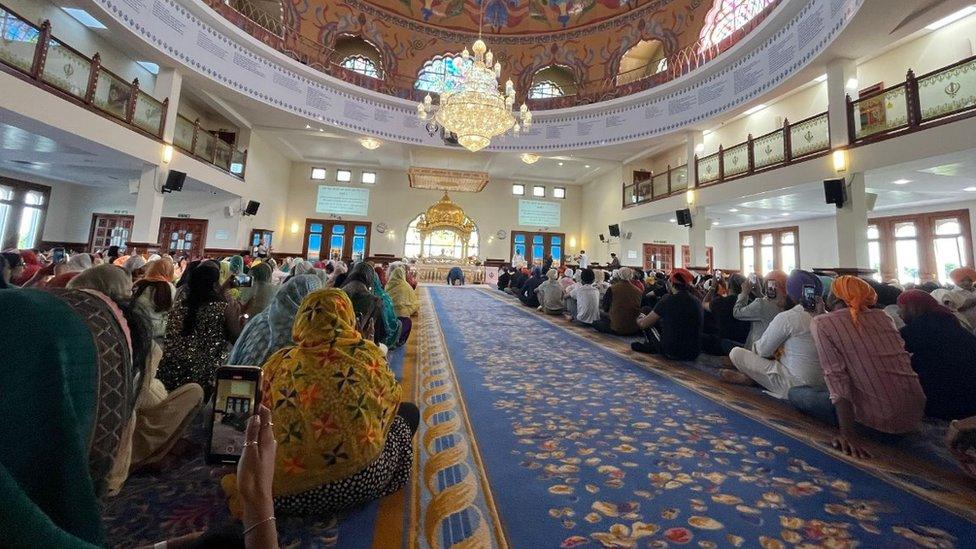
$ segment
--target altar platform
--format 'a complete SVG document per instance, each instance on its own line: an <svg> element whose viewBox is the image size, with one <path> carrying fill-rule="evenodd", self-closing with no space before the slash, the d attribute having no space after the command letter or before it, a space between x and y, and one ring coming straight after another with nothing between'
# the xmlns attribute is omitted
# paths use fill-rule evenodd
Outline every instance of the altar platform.
<svg viewBox="0 0 976 549"><path fill-rule="evenodd" d="M446 283L447 277L450 270L455 267L459 267L464 274L465 284L481 284L485 282L486 272L486 267L470 265L434 264L416 264L411 266L411 270L415 270L418 282L423 283Z"/></svg>

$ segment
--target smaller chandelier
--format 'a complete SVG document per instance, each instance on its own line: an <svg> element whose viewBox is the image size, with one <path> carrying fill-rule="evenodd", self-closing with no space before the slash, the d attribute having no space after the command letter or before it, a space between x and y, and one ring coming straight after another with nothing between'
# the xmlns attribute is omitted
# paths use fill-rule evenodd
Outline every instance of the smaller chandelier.
<svg viewBox="0 0 976 549"><path fill-rule="evenodd" d="M539 154L529 153L524 153L520 155L520 157L523 163L531 165L537 162L540 158Z"/></svg>
<svg viewBox="0 0 976 549"><path fill-rule="evenodd" d="M359 140L362 147L366 148L368 150L375 150L381 146L381 142L374 138L370 137L366 137Z"/></svg>
<svg viewBox="0 0 976 549"><path fill-rule="evenodd" d="M501 75L501 63L494 62L494 57L480 37L472 46L473 55L466 48L461 55L464 60L472 60L461 76L459 85L455 91L443 91L440 95L439 105L435 106L429 93L417 107L417 114L423 120L428 122L428 131L435 132L438 125L458 136L458 143L473 153L491 144L491 139L512 130L515 135L529 128L532 122L532 114L524 103L516 113L512 110L515 100L515 90L511 80L506 81L504 94L499 91L498 79Z"/></svg>

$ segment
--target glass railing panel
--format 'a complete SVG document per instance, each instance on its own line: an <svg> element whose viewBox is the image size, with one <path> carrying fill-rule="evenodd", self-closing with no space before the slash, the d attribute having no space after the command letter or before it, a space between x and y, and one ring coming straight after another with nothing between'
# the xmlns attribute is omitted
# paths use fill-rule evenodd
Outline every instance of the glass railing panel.
<svg viewBox="0 0 976 549"><path fill-rule="evenodd" d="M790 126L791 149L791 158L797 158L818 152L830 150L830 141L828 117L827 112L817 116L797 123Z"/></svg>
<svg viewBox="0 0 976 549"><path fill-rule="evenodd" d="M157 100L148 94L140 90L137 94L133 119L133 123L140 128L154 135L159 135L161 126L163 114L163 103Z"/></svg>
<svg viewBox="0 0 976 549"><path fill-rule="evenodd" d="M131 84L114 75L109 71L103 69L99 71L92 103L101 110L118 118L125 120L129 103L133 89Z"/></svg>
<svg viewBox="0 0 976 549"><path fill-rule="evenodd" d="M748 172L749 168L748 153L748 142L723 150L723 155L724 173L725 177L729 177L743 174Z"/></svg>
<svg viewBox="0 0 976 549"><path fill-rule="evenodd" d="M60 41L52 37L48 44L46 59L41 77L43 81L55 87L80 99L84 99L87 92L89 78L91 70L91 61L87 58L73 50Z"/></svg>
<svg viewBox="0 0 976 549"><path fill-rule="evenodd" d="M209 162L213 159L216 145L216 138L208 132L201 129L197 134L196 145L193 154Z"/></svg>
<svg viewBox="0 0 976 549"><path fill-rule="evenodd" d="M668 172L666 171L655 175L652 181L653 198L665 196L669 194L668 183Z"/></svg>
<svg viewBox="0 0 976 549"><path fill-rule="evenodd" d="M777 131L761 136L753 141L753 146L754 168L758 169L767 167L782 163L785 159L785 150L784 135L783 131Z"/></svg>
<svg viewBox="0 0 976 549"><path fill-rule="evenodd" d="M705 184L718 181L720 176L719 169L719 153L714 153L714 154L698 159L698 180L699 184Z"/></svg>
<svg viewBox="0 0 976 549"><path fill-rule="evenodd" d="M903 83L871 97L860 99L853 103L853 118L855 139L860 139L881 133L887 132L906 127L908 123L908 112L906 92L906 87Z"/></svg>
<svg viewBox="0 0 976 549"><path fill-rule="evenodd" d="M0 61L26 72L30 72L32 68L40 30L32 25L0 7Z"/></svg>
<svg viewBox="0 0 976 549"><path fill-rule="evenodd" d="M955 66L917 80L922 122L976 107L976 58L966 63Z"/></svg>
<svg viewBox="0 0 976 549"><path fill-rule="evenodd" d="M187 151L191 151L193 141L194 123L183 117L178 115L176 120L173 143L177 147Z"/></svg>
<svg viewBox="0 0 976 549"><path fill-rule="evenodd" d="M671 170L671 189L672 193L686 190L688 186L688 177L687 166L681 166Z"/></svg>
<svg viewBox="0 0 976 549"><path fill-rule="evenodd" d="M220 139L215 139L215 148L214 164L219 167L229 172L232 158L232 147L224 141Z"/></svg>
<svg viewBox="0 0 976 549"><path fill-rule="evenodd" d="M232 152L232 156L229 171L233 174L243 176L245 168L246 158L244 152L235 149Z"/></svg>

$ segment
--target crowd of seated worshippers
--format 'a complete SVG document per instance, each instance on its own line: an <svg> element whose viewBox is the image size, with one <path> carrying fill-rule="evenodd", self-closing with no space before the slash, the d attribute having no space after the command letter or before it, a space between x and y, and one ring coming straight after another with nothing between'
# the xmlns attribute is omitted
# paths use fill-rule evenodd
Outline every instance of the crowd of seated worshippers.
<svg viewBox="0 0 976 549"><path fill-rule="evenodd" d="M626 267L613 270L585 268L544 273L539 269L505 267L498 278L498 289L517 296L523 304L549 314L567 314L570 322L619 336L638 336L631 346L634 351L658 355L674 361L695 361L701 353L726 357L719 378L728 383L759 386L770 396L790 403L796 410L837 428L834 447L860 459L871 457L864 440L889 443L918 430L924 417L951 421L946 442L968 473L976 475L976 335L976 270L962 267L949 273L954 285L945 288L933 282L907 286L848 276L825 276L797 269L788 274L775 270L764 275L696 275L685 269L643 272ZM561 307L555 297L555 287L563 289Z"/></svg>
<svg viewBox="0 0 976 549"><path fill-rule="evenodd" d="M0 446L0 525L0 547L88 547L108 544L100 513L103 501L121 492L130 474L159 475L204 452L202 442L192 440L191 425L205 421L218 367L227 364L261 366L263 374L263 401L247 424L243 454L235 474L220 479L236 524L208 532L189 532L178 542L187 547L277 548L275 516L331 517L399 490L410 477L414 439L420 418L418 407L402 400L402 390L386 361L388 351L406 343L419 304L414 273L405 262L378 267L363 261L350 267L339 261L311 263L299 258L253 260L246 256L192 260L161 255L126 254L116 246L98 253L71 253L56 263L45 253L11 250L0 253L0 309L6 312L0 347L20 358L0 369L0 410L5 415L0 437L19 442ZM348 457L336 464L322 457L340 444ZM337 384L335 380L352 372L357 383ZM238 274L251 276L251 286L239 287ZM272 422L291 425L289 436Z"/></svg>

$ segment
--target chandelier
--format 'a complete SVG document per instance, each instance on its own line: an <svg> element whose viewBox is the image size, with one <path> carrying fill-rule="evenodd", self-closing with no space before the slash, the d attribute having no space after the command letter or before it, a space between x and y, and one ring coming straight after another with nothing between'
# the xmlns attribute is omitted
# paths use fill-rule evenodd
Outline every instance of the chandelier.
<svg viewBox="0 0 976 549"><path fill-rule="evenodd" d="M532 114L524 103L517 112L513 112L515 90L511 79L506 80L504 94L499 90L498 79L501 75L501 63L494 62L494 56L480 37L481 31L479 26L479 37L472 46L472 54L465 48L461 55L462 59L471 62L464 64L458 87L452 91L445 90L440 94L439 105L434 105L430 94L426 95L423 101L417 105L417 114L423 120L428 122L428 131L436 131L437 125L457 135L459 144L473 153L487 147L493 138L512 130L516 135L529 128L532 122Z"/></svg>

